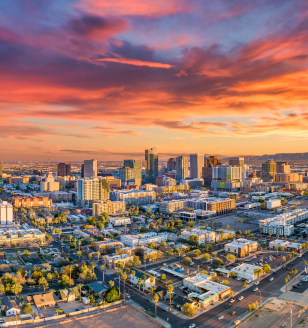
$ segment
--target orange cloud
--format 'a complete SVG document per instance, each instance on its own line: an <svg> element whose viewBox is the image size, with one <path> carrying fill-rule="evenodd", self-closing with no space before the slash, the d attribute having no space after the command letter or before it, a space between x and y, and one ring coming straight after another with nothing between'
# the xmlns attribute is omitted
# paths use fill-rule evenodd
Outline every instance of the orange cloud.
<svg viewBox="0 0 308 328"><path fill-rule="evenodd" d="M107 62L112 62L116 63L132 65L137 66L143 66L161 68L166 68L168 69L175 66L169 65L171 64L166 64L155 62L143 61L135 59L121 58L101 58L103 59L98 59L98 61Z"/></svg>

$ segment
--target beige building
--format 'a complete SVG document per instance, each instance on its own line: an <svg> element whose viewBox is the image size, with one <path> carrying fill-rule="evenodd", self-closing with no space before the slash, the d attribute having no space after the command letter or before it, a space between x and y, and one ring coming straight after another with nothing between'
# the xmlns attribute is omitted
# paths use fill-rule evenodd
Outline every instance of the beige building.
<svg viewBox="0 0 308 328"><path fill-rule="evenodd" d="M299 173L277 173L276 176L275 181L278 182L283 183L298 182L302 182L303 180L303 176L298 174Z"/></svg>
<svg viewBox="0 0 308 328"><path fill-rule="evenodd" d="M234 255L238 257L244 257L250 253L253 252L257 251L258 245L259 244L255 241L247 240L243 238L237 240L235 240L230 243L226 244L225 245L224 249L226 253L229 253Z"/></svg>
<svg viewBox="0 0 308 328"><path fill-rule="evenodd" d="M169 214L179 210L182 210L185 206L185 200L174 200L170 201L164 201L159 203L159 211L160 213Z"/></svg>
<svg viewBox="0 0 308 328"><path fill-rule="evenodd" d="M93 216L99 217L103 212L105 212L109 214L113 214L124 213L126 210L126 203L123 201L105 201L107 202L93 203L92 207L93 209Z"/></svg>
<svg viewBox="0 0 308 328"><path fill-rule="evenodd" d="M109 269L116 269L116 264L119 263L125 264L133 260L133 256L129 254L124 254L120 255L112 256L107 256L107 265Z"/></svg>
<svg viewBox="0 0 308 328"><path fill-rule="evenodd" d="M58 183L60 182L55 182L55 180L52 174L53 173L49 173L45 179L45 181L42 181L40 184L40 190L41 192L50 191L50 192L55 191L59 191L60 184Z"/></svg>
<svg viewBox="0 0 308 328"><path fill-rule="evenodd" d="M124 244L121 242L114 240L105 238L103 241L97 242L94 243L94 248L102 253L107 253L109 249L111 249L124 248Z"/></svg>

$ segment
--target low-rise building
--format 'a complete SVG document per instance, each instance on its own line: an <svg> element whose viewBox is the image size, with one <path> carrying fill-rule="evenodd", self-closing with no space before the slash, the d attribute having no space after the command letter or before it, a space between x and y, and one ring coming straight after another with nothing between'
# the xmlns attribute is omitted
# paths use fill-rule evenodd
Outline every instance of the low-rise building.
<svg viewBox="0 0 308 328"><path fill-rule="evenodd" d="M108 201L96 203L93 203L92 207L93 209L93 216L95 216L97 217L101 215L105 212L110 215L111 214L115 214L124 213L126 210L126 205L125 201L121 201L123 200L119 201Z"/></svg>
<svg viewBox="0 0 308 328"><path fill-rule="evenodd" d="M244 263L232 269L231 271L236 273L238 277L244 279L252 281L256 280L259 277L255 274L255 270L258 269L262 269L262 267L254 265Z"/></svg>
<svg viewBox="0 0 308 328"><path fill-rule="evenodd" d="M275 239L277 240L271 241L270 240L269 247L271 249L276 250L278 249L290 251L298 251L302 248L302 244L298 243L294 243L286 240Z"/></svg>
<svg viewBox="0 0 308 328"><path fill-rule="evenodd" d="M258 245L259 244L255 241L249 240L243 238L236 240L234 240L229 243L225 244L224 248L225 252L232 254L238 257L244 257L252 252L253 252L257 251Z"/></svg>
<svg viewBox="0 0 308 328"><path fill-rule="evenodd" d="M94 248L102 253L106 253L110 250L116 249L119 248L124 248L124 247L123 243L112 239L108 239L106 237L103 241L95 242L94 244Z"/></svg>
<svg viewBox="0 0 308 328"><path fill-rule="evenodd" d="M143 275L146 278L144 282L145 289L149 290L152 286L150 280L151 276L152 277L154 278L154 282L153 285L155 285L155 280L156 280L154 276L149 275L149 274L138 269L134 269L135 271L135 275L133 276L133 280L134 284L138 286L138 282L140 278L142 281ZM143 281L142 282L143 284Z"/></svg>
<svg viewBox="0 0 308 328"><path fill-rule="evenodd" d="M125 245L134 247L138 245L144 245L152 243L156 243L166 241L170 238L173 240L177 240L177 235L172 233L162 233L158 234L154 232L150 232L148 233L132 235L121 235L120 239Z"/></svg>
<svg viewBox="0 0 308 328"><path fill-rule="evenodd" d="M131 261L133 260L133 256L129 254L123 254L121 255L111 256L107 256L107 265L109 269L116 269L116 267L117 263L121 263L125 265L126 263Z"/></svg>
<svg viewBox="0 0 308 328"><path fill-rule="evenodd" d="M19 208L24 207L28 208L33 207L51 207L52 205L52 200L47 197L14 197L13 196L12 201L13 206Z"/></svg>
<svg viewBox="0 0 308 328"><path fill-rule="evenodd" d="M181 233L180 238L188 240L191 240L192 236L196 236L198 241L197 241L199 245L202 244L215 242L215 232L211 230L204 229L200 229L194 228L195 229L187 230L182 230Z"/></svg>
<svg viewBox="0 0 308 328"><path fill-rule="evenodd" d="M114 226L119 226L130 225L131 223L131 219L129 218L123 217L125 218L121 217L109 217L109 223L110 223Z"/></svg>
<svg viewBox="0 0 308 328"><path fill-rule="evenodd" d="M276 208L281 206L281 199L279 198L280 199L276 198L278 199L270 199L267 201L266 202L266 208L271 209Z"/></svg>
<svg viewBox="0 0 308 328"><path fill-rule="evenodd" d="M115 190L110 192L110 199L113 201L123 201L127 204L135 204L139 205L144 204L148 204L153 203L156 199L156 192L154 191L140 190Z"/></svg>

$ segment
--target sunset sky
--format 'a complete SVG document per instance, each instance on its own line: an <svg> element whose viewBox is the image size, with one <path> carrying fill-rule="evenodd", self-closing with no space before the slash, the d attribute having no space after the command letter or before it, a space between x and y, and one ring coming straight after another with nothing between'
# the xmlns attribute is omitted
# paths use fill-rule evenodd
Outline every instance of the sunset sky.
<svg viewBox="0 0 308 328"><path fill-rule="evenodd" d="M110 160L142 156L145 148L156 147L163 157L180 154L201 153L226 156L271 154L281 152L308 152L308 0L81 0L1 0L0 8L0 160L47 160L49 151L51 160L81 160L91 158Z"/></svg>

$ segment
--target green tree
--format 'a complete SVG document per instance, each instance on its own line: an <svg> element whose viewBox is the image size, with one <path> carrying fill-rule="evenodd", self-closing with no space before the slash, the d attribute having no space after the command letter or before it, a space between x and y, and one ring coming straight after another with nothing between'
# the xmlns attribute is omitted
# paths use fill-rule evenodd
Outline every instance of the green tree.
<svg viewBox="0 0 308 328"><path fill-rule="evenodd" d="M174 289L175 288L171 285L168 286L168 291L170 298L170 309L171 311L171 306L172 294Z"/></svg>
<svg viewBox="0 0 308 328"><path fill-rule="evenodd" d="M282 262L286 262L286 257L284 255L282 258Z"/></svg>
<svg viewBox="0 0 308 328"><path fill-rule="evenodd" d="M206 253L204 255L203 253L202 259L203 261L207 261L211 258L210 254Z"/></svg>
<svg viewBox="0 0 308 328"><path fill-rule="evenodd" d="M61 286L65 287L70 285L70 280L69 276L65 275L62 275L62 277L60 281Z"/></svg>
<svg viewBox="0 0 308 328"><path fill-rule="evenodd" d="M146 279L147 279L145 275L142 276L143 288L143 293L144 295L144 291L145 283Z"/></svg>
<svg viewBox="0 0 308 328"><path fill-rule="evenodd" d="M22 290L22 285L18 284L20 283L16 283L12 285L10 289L11 292L16 295L16 296L20 294Z"/></svg>
<svg viewBox="0 0 308 328"><path fill-rule="evenodd" d="M271 267L267 264L265 264L264 263L263 268L264 273L269 273L271 271Z"/></svg>
<svg viewBox="0 0 308 328"><path fill-rule="evenodd" d="M183 262L183 263L187 265L191 263L192 262L191 258L187 257L184 257Z"/></svg>
<svg viewBox="0 0 308 328"><path fill-rule="evenodd" d="M44 292L48 287L49 285L45 277L41 277L38 282L40 286L44 289Z"/></svg>
<svg viewBox="0 0 308 328"><path fill-rule="evenodd" d="M28 303L23 302L22 305L22 309L25 314L32 314L33 312L33 310L30 304Z"/></svg>
<svg viewBox="0 0 308 328"><path fill-rule="evenodd" d="M159 300L159 295L157 294L155 294L153 298L154 299L155 309L155 317L157 317L157 304Z"/></svg>
<svg viewBox="0 0 308 328"><path fill-rule="evenodd" d="M188 316L190 317L194 315L196 311L196 309L193 305L189 303L185 303L182 308L183 313Z"/></svg>

